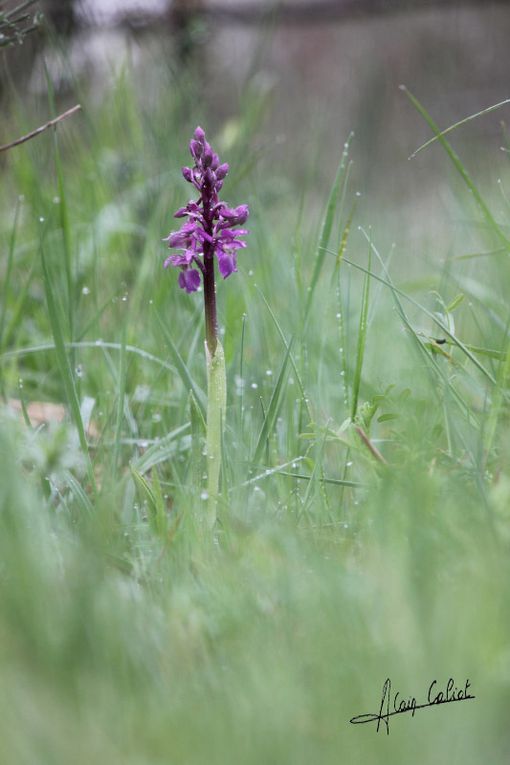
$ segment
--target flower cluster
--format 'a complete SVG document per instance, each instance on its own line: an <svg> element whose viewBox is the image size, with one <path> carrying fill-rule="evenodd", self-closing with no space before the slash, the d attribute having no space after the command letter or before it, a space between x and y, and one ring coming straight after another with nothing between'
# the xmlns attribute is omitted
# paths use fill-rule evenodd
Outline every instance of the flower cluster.
<svg viewBox="0 0 510 765"><path fill-rule="evenodd" d="M170 248L178 249L180 253L171 255L164 262L165 268L171 265L180 268L179 285L188 292L195 292L201 284L200 273L205 280L212 274L214 280L214 256L216 256L220 273L226 279L232 272L237 271L237 250L246 247L246 243L238 238L248 233L245 229L233 227L244 224L250 212L246 204L231 208L219 200L219 193L229 169L228 163L220 163L219 158L206 140L205 132L198 126L189 147L194 161L194 167L184 167L182 171L183 177L196 188L200 198L196 201L191 201L175 213L175 218L188 218L179 230L171 233L164 239Z"/></svg>

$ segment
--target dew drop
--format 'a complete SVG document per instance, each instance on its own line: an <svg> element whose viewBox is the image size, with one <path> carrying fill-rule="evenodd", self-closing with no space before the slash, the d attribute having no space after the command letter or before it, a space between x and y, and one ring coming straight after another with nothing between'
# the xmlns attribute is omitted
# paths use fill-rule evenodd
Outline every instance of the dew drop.
<svg viewBox="0 0 510 765"><path fill-rule="evenodd" d="M271 369L267 369L265 373L267 377L268 375L269 377L273 375L273 373Z"/></svg>
<svg viewBox="0 0 510 765"><path fill-rule="evenodd" d="M200 497L201 500L206 501L209 497L208 492L204 490L204 491L201 492Z"/></svg>
<svg viewBox="0 0 510 765"><path fill-rule="evenodd" d="M39 218L39 222L42 223L46 222L45 221L45 220L44 216L40 216Z"/></svg>
<svg viewBox="0 0 510 765"><path fill-rule="evenodd" d="M86 286L85 285L82 289L82 294L85 295L89 295L90 293L90 289Z"/></svg>
<svg viewBox="0 0 510 765"><path fill-rule="evenodd" d="M79 378L82 378L83 376L83 368L81 364L78 364L75 369L76 376Z"/></svg>
<svg viewBox="0 0 510 765"><path fill-rule="evenodd" d="M253 389L257 389L258 388L258 384L255 382L254 381L251 385L252 390Z"/></svg>

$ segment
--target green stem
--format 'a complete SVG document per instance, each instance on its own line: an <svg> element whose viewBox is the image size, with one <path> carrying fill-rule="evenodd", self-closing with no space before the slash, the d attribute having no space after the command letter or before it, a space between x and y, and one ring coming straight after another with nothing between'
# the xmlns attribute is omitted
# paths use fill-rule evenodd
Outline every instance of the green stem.
<svg viewBox="0 0 510 765"><path fill-rule="evenodd" d="M222 432L225 422L226 398L226 378L224 352L220 342L216 341L215 355L211 355L208 342L205 343L207 365L208 387L206 448L207 460L207 485L208 501L207 518L208 526L212 529L216 521L219 490L219 481L222 456Z"/></svg>

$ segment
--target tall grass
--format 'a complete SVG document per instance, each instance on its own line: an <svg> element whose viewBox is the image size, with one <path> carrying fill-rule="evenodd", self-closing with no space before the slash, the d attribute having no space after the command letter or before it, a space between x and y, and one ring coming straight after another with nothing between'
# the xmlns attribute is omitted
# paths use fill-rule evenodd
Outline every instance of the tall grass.
<svg viewBox="0 0 510 765"><path fill-rule="evenodd" d="M3 410L0 437L0 761L7 763L211 763L504 762L508 752L509 606L505 583L509 574L508 293L510 282L506 229L442 134L440 140L470 191L465 207L474 221L481 212L480 250L499 254L462 260L465 250L431 267L426 290L400 283L398 246L391 260L378 251L377 232L360 230L347 168L356 142L347 145L322 218L305 215L314 190L305 188L300 210L291 192L274 201L272 172L251 160L261 106L253 92L227 135L211 120L221 154L239 160L228 198L249 201L252 212L249 249L240 259L240 273L217 287L229 386L218 525L213 546L200 532L206 507L203 460L205 375L200 297L184 295L161 265L169 212L186 200L179 175L190 125L210 122L193 99L173 92L148 105L125 72L97 105L80 92L85 117L10 153L1 181L2 303L0 313L1 389L5 399L21 399L29 419L33 402L50 401L67 407L65 423L28 427ZM348 722L354 715L377 710L386 676L403 695L424 696L431 680L470 679L476 700L393 719L390 737ZM20 113L11 131L24 128L36 116Z"/></svg>

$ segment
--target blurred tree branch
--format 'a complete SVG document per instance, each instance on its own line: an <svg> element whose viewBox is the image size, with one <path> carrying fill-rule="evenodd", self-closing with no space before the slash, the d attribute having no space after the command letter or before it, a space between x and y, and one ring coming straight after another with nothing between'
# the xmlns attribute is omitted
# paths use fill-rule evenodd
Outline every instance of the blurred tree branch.
<svg viewBox="0 0 510 765"><path fill-rule="evenodd" d="M6 3L0 3L0 48L6 47L17 44L22 44L25 37L31 32L38 28L41 18L40 12L32 13L29 9L36 4L37 0L26 0L10 10L6 8Z"/></svg>
<svg viewBox="0 0 510 765"><path fill-rule="evenodd" d="M78 111L81 110L81 105L77 104L63 113L27 134L7 144L0 146L0 152L6 151L30 140L58 123L71 116Z"/></svg>

